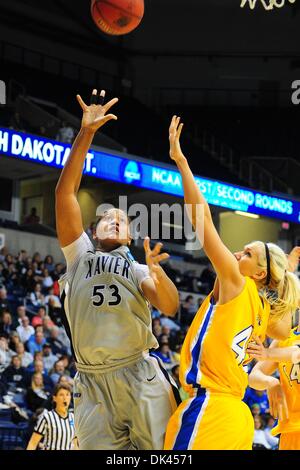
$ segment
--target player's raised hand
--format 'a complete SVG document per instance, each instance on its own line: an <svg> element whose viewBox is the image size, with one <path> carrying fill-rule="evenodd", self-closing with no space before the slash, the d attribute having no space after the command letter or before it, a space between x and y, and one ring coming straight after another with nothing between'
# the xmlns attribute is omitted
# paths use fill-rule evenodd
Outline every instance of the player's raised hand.
<svg viewBox="0 0 300 470"><path fill-rule="evenodd" d="M81 125L82 128L85 128L95 132L107 122L110 120L117 120L117 116L113 114L106 114L114 104L118 102L118 98L114 98L105 104L104 105L105 94L105 90L101 90L99 96L95 88L92 93L91 100L91 104L87 105L83 100L80 95L76 96L77 100L82 108L83 114Z"/></svg>
<svg viewBox="0 0 300 470"><path fill-rule="evenodd" d="M183 123L180 123L180 117L174 115L171 121L171 123L169 129L170 156L173 161L177 162L176 163L180 161L181 159L185 158L182 152L180 144L180 136L182 131L183 125Z"/></svg>
<svg viewBox="0 0 300 470"><path fill-rule="evenodd" d="M162 243L156 243L156 244L153 250L151 250L150 245L150 238L146 237L144 241L144 247L146 258L146 262L148 266L150 275L156 285L158 285L161 274L162 269L159 264L160 262L165 260L169 258L169 254L165 253L160 253L162 247Z"/></svg>
<svg viewBox="0 0 300 470"><path fill-rule="evenodd" d="M261 340L258 336L253 335L253 339L254 341L249 342L247 349L247 352L252 359L256 359L258 361L263 361L268 359L268 349L264 347L264 346Z"/></svg>
<svg viewBox="0 0 300 470"><path fill-rule="evenodd" d="M292 251L287 255L288 261L288 268L290 272L293 272L297 270L299 262L300 262L300 247L298 246L297 246L292 249Z"/></svg>
<svg viewBox="0 0 300 470"><path fill-rule="evenodd" d="M272 381L270 385L267 390L268 397L270 406L270 413L275 419L279 419L282 421L288 419L288 409L286 399L281 385L278 379L272 376Z"/></svg>

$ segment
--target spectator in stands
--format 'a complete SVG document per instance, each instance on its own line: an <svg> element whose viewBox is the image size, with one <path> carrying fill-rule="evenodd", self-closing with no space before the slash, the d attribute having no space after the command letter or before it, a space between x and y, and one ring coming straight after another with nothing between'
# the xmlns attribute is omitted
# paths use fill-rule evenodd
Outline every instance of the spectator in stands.
<svg viewBox="0 0 300 470"><path fill-rule="evenodd" d="M7 268L3 270L3 275L5 275L5 284L8 291L10 292L17 288L19 281L19 275L15 266L15 264L11 263Z"/></svg>
<svg viewBox="0 0 300 470"><path fill-rule="evenodd" d="M33 269L30 267L24 275L22 276L21 280L21 284L26 292L31 292L33 291L36 284L36 281Z"/></svg>
<svg viewBox="0 0 300 470"><path fill-rule="evenodd" d="M260 414L260 407L258 403L253 403L250 408L251 410L252 415L255 417L255 416L259 416Z"/></svg>
<svg viewBox="0 0 300 470"><path fill-rule="evenodd" d="M3 284L5 280L4 271L4 266L1 262L0 264L0 285L4 285Z"/></svg>
<svg viewBox="0 0 300 470"><path fill-rule="evenodd" d="M46 370L44 366L43 359L43 353L41 352L36 352L33 364L30 365L27 369L27 383L28 385L31 381L32 375L36 372L41 373L42 375L45 388L47 391L51 392L53 388L53 383Z"/></svg>
<svg viewBox="0 0 300 470"><path fill-rule="evenodd" d="M41 261L42 263L42 258L40 253L39 252L35 252L33 255L32 259L32 263L37 263L37 265L40 265Z"/></svg>
<svg viewBox="0 0 300 470"><path fill-rule="evenodd" d="M8 340L7 336L3 335L0 335L0 373L9 366L12 357L15 353L9 349Z"/></svg>
<svg viewBox="0 0 300 470"><path fill-rule="evenodd" d="M34 207L33 206L29 215L25 217L24 222L24 224L32 225L39 224L40 222L40 218L37 214L37 209Z"/></svg>
<svg viewBox="0 0 300 470"><path fill-rule="evenodd" d="M0 336L1 334L5 334L8 336L10 335L13 330L12 325L12 318L10 313L8 309L6 308L5 308L2 313L0 321Z"/></svg>
<svg viewBox="0 0 300 470"><path fill-rule="evenodd" d="M27 368L33 361L33 357L30 352L25 351L25 348L23 343L21 341L16 347L16 352L21 361L21 366Z"/></svg>
<svg viewBox="0 0 300 470"><path fill-rule="evenodd" d="M69 364L66 370L65 369L65 373L70 373L70 377L74 378L77 372L77 370L74 358L70 355L68 355L69 363ZM62 360L64 357L65 356L62 356Z"/></svg>
<svg viewBox="0 0 300 470"><path fill-rule="evenodd" d="M32 377L31 381L31 385L27 392L26 396L28 407L31 411L35 411L39 408L43 408L50 409L51 404L50 397L50 393L45 389L42 374L38 372L35 372Z"/></svg>
<svg viewBox="0 0 300 470"><path fill-rule="evenodd" d="M182 347L182 344L176 344L174 347L173 356L174 360L178 363L180 363L180 355Z"/></svg>
<svg viewBox="0 0 300 470"><path fill-rule="evenodd" d="M44 306L40 306L37 312L37 313L32 319L31 323L34 328L39 325L43 325L43 321L46 315L46 309Z"/></svg>
<svg viewBox="0 0 300 470"><path fill-rule="evenodd" d="M15 111L15 112L12 116L9 122L9 128L18 131L25 132L26 126L26 125L22 118L21 117L19 112L17 111Z"/></svg>
<svg viewBox="0 0 300 470"><path fill-rule="evenodd" d="M175 332L180 330L180 327L175 321L161 313L160 322L162 326L162 327L166 327L169 328L170 331L175 331Z"/></svg>
<svg viewBox="0 0 300 470"><path fill-rule="evenodd" d="M174 363L172 351L171 351L168 343L162 343L159 348L159 349L155 351L155 355L157 355L162 361L163 362L166 369L169 370L174 366Z"/></svg>
<svg viewBox="0 0 300 470"><path fill-rule="evenodd" d="M43 275L43 264L35 261L33 261L31 266L33 270L34 276L34 278L36 282L41 284L42 287Z"/></svg>
<svg viewBox="0 0 300 470"><path fill-rule="evenodd" d="M35 334L35 332L34 328L30 325L30 321L28 317L26 316L24 316L21 320L21 325L18 326L16 330L18 332L20 339L23 342L21 343L26 343L29 339L31 336Z"/></svg>
<svg viewBox="0 0 300 470"><path fill-rule="evenodd" d="M179 371L180 367L179 364L175 364L172 368L171 371L171 375L175 382L178 388L179 390L181 386L179 376Z"/></svg>
<svg viewBox="0 0 300 470"><path fill-rule="evenodd" d="M15 329L17 329L17 327L22 325L22 320L26 315L26 309L24 305L19 305L17 308L16 312L17 314L15 321Z"/></svg>
<svg viewBox="0 0 300 470"><path fill-rule="evenodd" d="M50 376L51 379L55 386L55 383L56 385L62 375L66 375L65 366L64 367L64 362L60 360L57 360L54 365L53 371Z"/></svg>
<svg viewBox="0 0 300 470"><path fill-rule="evenodd" d="M161 316L161 312L153 306L151 306L151 315L152 319L160 318Z"/></svg>
<svg viewBox="0 0 300 470"><path fill-rule="evenodd" d="M51 337L51 333L52 329L55 325L51 319L52 318L48 315L46 315L43 320L43 328L44 336L46 339L47 340Z"/></svg>
<svg viewBox="0 0 300 470"><path fill-rule="evenodd" d="M44 368L46 369L47 373L54 367L54 365L57 361L57 356L55 356L52 352L51 347L49 343L45 343L43 346L43 360Z"/></svg>
<svg viewBox="0 0 300 470"><path fill-rule="evenodd" d="M68 347L61 338L65 333L65 332L60 331L59 327L55 326L54 326L51 331L51 336L47 341L51 346L53 354L60 356L65 355L63 354L68 354Z"/></svg>
<svg viewBox="0 0 300 470"><path fill-rule="evenodd" d="M207 266L202 272L199 279L205 288L204 294L205 293L206 294L210 293L213 289L216 277L216 274L213 267L211 263L209 262Z"/></svg>
<svg viewBox="0 0 300 470"><path fill-rule="evenodd" d="M190 325L197 311L197 306L195 302L194 298L192 295L188 295L184 301L182 305L181 311L182 319L183 323Z"/></svg>
<svg viewBox="0 0 300 470"><path fill-rule="evenodd" d="M161 336L162 332L162 327L160 322L160 318L156 318L152 320L152 329L153 333L157 339L158 338Z"/></svg>
<svg viewBox="0 0 300 470"><path fill-rule="evenodd" d="M14 258L10 253L7 253L6 257L5 255L5 267L7 267L11 264L14 264Z"/></svg>
<svg viewBox="0 0 300 470"><path fill-rule="evenodd" d="M65 375L61 375L58 381L58 384L68 385L72 387L73 389L74 384L74 380L69 376Z"/></svg>
<svg viewBox="0 0 300 470"><path fill-rule="evenodd" d="M263 390L255 390L249 387L247 388L244 399L245 403L251 408L253 404L258 404L260 408L260 413L264 414L269 412L269 403L268 399L267 392Z"/></svg>
<svg viewBox="0 0 300 470"><path fill-rule="evenodd" d="M42 352L42 348L45 343L46 343L46 339L44 337L44 333L41 331L36 330L34 336L31 336L27 343L27 347L29 351L33 356L36 351Z"/></svg>
<svg viewBox="0 0 300 470"><path fill-rule="evenodd" d="M20 337L17 331L12 331L10 335L9 348L16 353L16 349L17 345L21 343Z"/></svg>
<svg viewBox="0 0 300 470"><path fill-rule="evenodd" d="M169 343L170 346L175 346L174 337L175 339L176 333L173 329L173 333L168 326L162 326L160 338L159 336L159 343L163 343L165 342Z"/></svg>
<svg viewBox="0 0 300 470"><path fill-rule="evenodd" d="M38 282L35 286L33 293L32 291L29 298L32 305L37 308L44 305L44 296L41 291L41 284L39 283Z"/></svg>
<svg viewBox="0 0 300 470"><path fill-rule="evenodd" d="M57 125L54 119L50 119L46 122L45 122L43 126L40 126L44 128L42 130L40 127L40 134L43 135L44 135L51 139L55 139L57 131ZM43 134L41 133L42 131L43 133Z"/></svg>
<svg viewBox="0 0 300 470"><path fill-rule="evenodd" d="M53 287L51 287L48 292L48 295L46 295L45 300L45 305L49 305L50 306L54 309L58 308L59 310L61 307L61 303L60 299L56 294L55 296Z"/></svg>
<svg viewBox="0 0 300 470"><path fill-rule="evenodd" d="M169 336L165 334L161 334L163 335L160 335L159 339L158 337L159 344L163 344L165 343L169 344Z"/></svg>
<svg viewBox="0 0 300 470"><path fill-rule="evenodd" d="M62 126L58 131L58 132L56 136L56 140L58 140L58 141L71 144L73 141L75 134L75 132L73 128L70 124L65 121L62 122Z"/></svg>
<svg viewBox="0 0 300 470"><path fill-rule="evenodd" d="M3 310L9 310L10 304L9 306L9 302L7 298L7 291L5 287L5 286L2 285L0 288L0 315L2 314Z"/></svg>
<svg viewBox="0 0 300 470"><path fill-rule="evenodd" d="M5 259L7 254L8 254L8 249L5 245L4 247L0 249L0 263L3 263Z"/></svg>
<svg viewBox="0 0 300 470"><path fill-rule="evenodd" d="M255 416L254 417L254 421L255 429L253 443L253 450L264 450L271 449L271 446L267 439L267 435L264 431L264 427L262 417L258 415L257 415Z"/></svg>
<svg viewBox="0 0 300 470"><path fill-rule="evenodd" d="M275 425L275 420L270 414L266 414L268 415L265 415L265 419L266 425L264 431L265 432L268 443L271 445L272 450L274 450L278 448L279 440L279 438L272 435L271 432L271 431Z"/></svg>
<svg viewBox="0 0 300 470"><path fill-rule="evenodd" d="M55 267L54 263L53 258L51 255L48 255L45 257L44 264L45 269L48 269L48 271L50 274L54 271Z"/></svg>
<svg viewBox="0 0 300 470"><path fill-rule="evenodd" d="M33 362L27 367L27 372L31 374L36 371L41 371L39 370L35 370L35 367L37 363L37 361L41 361L43 366L41 370L42 373L44 373L43 358L43 352L41 351L36 351L34 354L33 358Z"/></svg>
<svg viewBox="0 0 300 470"><path fill-rule="evenodd" d="M51 275L54 281L58 281L63 273L65 269L65 265L64 265L61 263L57 263L55 266L55 268Z"/></svg>
<svg viewBox="0 0 300 470"><path fill-rule="evenodd" d="M25 274L27 269L27 261L28 255L26 250L20 250L18 254L16 266L17 269L20 274Z"/></svg>
<svg viewBox="0 0 300 470"><path fill-rule="evenodd" d="M60 360L63 362L65 369L65 373L66 375L70 375L69 369L70 365L70 356L67 355L67 354L60 356Z"/></svg>
<svg viewBox="0 0 300 470"><path fill-rule="evenodd" d="M21 361L21 360L18 355L17 355L12 356L12 357L10 366L7 367L2 374L1 379L1 380L5 380L6 384L14 386L16 388L20 388L25 389L26 383L26 371L25 367L22 366Z"/></svg>

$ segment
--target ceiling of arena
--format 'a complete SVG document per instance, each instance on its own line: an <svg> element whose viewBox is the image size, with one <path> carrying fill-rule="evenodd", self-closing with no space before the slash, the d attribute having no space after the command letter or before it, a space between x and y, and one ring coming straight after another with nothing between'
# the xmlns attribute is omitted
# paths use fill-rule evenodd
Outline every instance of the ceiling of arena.
<svg viewBox="0 0 300 470"><path fill-rule="evenodd" d="M53 33L59 35L61 31L70 31L70 36L64 35L64 41L71 42L76 39L71 31L82 41L86 40L86 44L94 42L94 46L107 44L117 49L124 48L130 53L151 54L205 53L213 50L221 52L289 52L296 51L299 47L297 42L300 32L300 4L299 0L293 5L287 4L285 8L279 9L269 12L264 11L258 0L257 8L253 11L248 8L240 9L240 0L145 0L145 14L142 24L135 32L121 38L116 38L98 33L97 29L91 20L89 0L77 0L73 3L68 0L57 0L37 2L33 0L0 0L0 22L7 21L11 24L21 29L34 29L46 35Z"/></svg>
<svg viewBox="0 0 300 470"><path fill-rule="evenodd" d="M147 92L168 87L179 89L231 89L243 88L252 90L260 88L260 81L278 82L276 87L287 92L291 87L291 82L300 78L300 0L283 8L268 12L264 11L259 0L256 10L240 9L240 0L145 0L145 13L142 23L133 33L120 37L112 37L99 32L91 19L90 10L90 0L57 0L36 2L36 0L0 0L0 42L19 43L23 47L27 47L49 55L59 54L61 58L87 65L128 79L130 85L135 87L137 97L147 102Z"/></svg>

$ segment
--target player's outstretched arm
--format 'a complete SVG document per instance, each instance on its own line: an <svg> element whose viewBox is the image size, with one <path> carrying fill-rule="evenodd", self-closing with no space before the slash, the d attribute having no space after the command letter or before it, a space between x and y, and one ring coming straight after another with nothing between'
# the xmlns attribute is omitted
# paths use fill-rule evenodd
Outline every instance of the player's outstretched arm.
<svg viewBox="0 0 300 470"><path fill-rule="evenodd" d="M212 219L210 209L194 178L186 158L182 152L180 144L180 137L183 125L180 121L179 117L173 115L169 130L170 154L171 159L174 160L181 174L184 192L184 197L187 210L190 220L199 239L203 243L203 247L207 255L212 263L222 285L226 282L232 295L232 298L240 292L245 282L243 277L240 273L237 260L234 256L223 243L219 236ZM205 236L202 241L202 234Z"/></svg>
<svg viewBox="0 0 300 470"><path fill-rule="evenodd" d="M108 121L117 118L114 114L106 114L110 109L119 99L115 98L105 104L96 104L86 105L78 94L77 99L82 109L83 113L81 128L74 142L68 159L62 171L56 187L55 197L56 201L56 226L59 242L61 247L67 246L77 239L82 234L83 230L82 218L80 208L77 199L77 194L81 180L85 158L96 132ZM93 90L92 98L91 102L103 101L106 91L102 90L99 97L97 95L97 90Z"/></svg>
<svg viewBox="0 0 300 470"><path fill-rule="evenodd" d="M270 406L270 412L272 416L276 419L285 420L288 416L288 409L286 399L281 385L279 380L272 375L279 365L275 362L266 361L257 363L250 373L249 378L249 386L257 390L267 390L268 397Z"/></svg>
<svg viewBox="0 0 300 470"><path fill-rule="evenodd" d="M273 342L271 347L265 348L262 342L259 337L254 336L253 338L255 342L250 342L247 349L247 353L251 356L250 357L259 361L285 362L298 363L300 362L300 348L296 346L287 347L279 348L281 347L276 347L277 343Z"/></svg>
<svg viewBox="0 0 300 470"><path fill-rule="evenodd" d="M151 279L146 279L142 284L142 289L145 296L152 305L166 315L173 316L177 313L179 306L179 295L176 287L169 277L168 277L159 263L164 260L168 259L169 255L166 253L160 253L162 247L162 243L157 243L152 251L150 247L150 240L147 236L144 241L144 247L146 258L146 262L148 266Z"/></svg>

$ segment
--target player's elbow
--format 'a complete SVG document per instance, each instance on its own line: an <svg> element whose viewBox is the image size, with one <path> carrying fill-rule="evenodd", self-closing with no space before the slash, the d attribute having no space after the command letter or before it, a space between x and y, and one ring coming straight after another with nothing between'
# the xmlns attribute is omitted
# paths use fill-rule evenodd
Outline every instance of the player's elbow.
<svg viewBox="0 0 300 470"><path fill-rule="evenodd" d="M179 309L179 298L178 300L176 299L175 301L170 303L162 309L161 309L164 314L170 317L175 317Z"/></svg>

